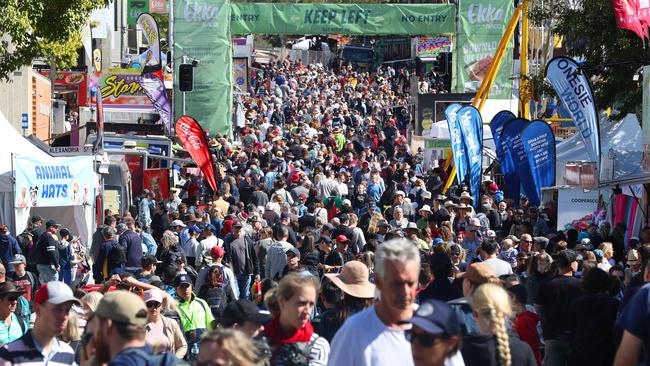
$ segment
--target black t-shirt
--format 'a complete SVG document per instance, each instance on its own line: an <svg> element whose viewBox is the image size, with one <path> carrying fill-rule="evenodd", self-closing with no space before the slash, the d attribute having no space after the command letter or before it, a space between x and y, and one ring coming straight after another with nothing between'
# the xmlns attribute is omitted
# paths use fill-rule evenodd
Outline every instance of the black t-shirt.
<svg viewBox="0 0 650 366"><path fill-rule="evenodd" d="M578 365L612 365L616 351L613 330L617 318L618 300L612 298L605 294L584 294L576 299L569 310L570 319L573 321L572 326L574 330L572 337L573 352L572 353L573 364Z"/></svg>
<svg viewBox="0 0 650 366"><path fill-rule="evenodd" d="M461 352L466 365L473 365L496 366L500 364L498 357L497 344L495 336L491 335L464 335L462 343ZM509 341L512 365L523 366L536 366L537 364L533 353L529 345L521 341L518 337L510 336Z"/></svg>
<svg viewBox="0 0 650 366"><path fill-rule="evenodd" d="M23 276L19 276L15 273L10 277L14 282L16 286L19 290L24 291L23 297L29 302L31 303L32 297L35 292L38 288L40 286L39 281L37 276L30 272L26 271Z"/></svg>
<svg viewBox="0 0 650 366"><path fill-rule="evenodd" d="M557 339L560 337L568 337L571 332L571 326L572 322L570 318L569 311L572 302L583 293L579 279L572 277L559 275L548 281L541 283L534 303L542 306L541 316L543 335L545 339Z"/></svg>

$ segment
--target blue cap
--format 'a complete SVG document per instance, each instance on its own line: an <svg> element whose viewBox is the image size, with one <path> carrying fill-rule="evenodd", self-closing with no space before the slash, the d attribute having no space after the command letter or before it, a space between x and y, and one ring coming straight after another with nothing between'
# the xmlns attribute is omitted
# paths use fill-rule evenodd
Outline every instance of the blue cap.
<svg viewBox="0 0 650 366"><path fill-rule="evenodd" d="M194 225L193 225L189 227L188 231L191 233L200 233L204 230L201 230L198 226Z"/></svg>
<svg viewBox="0 0 650 366"><path fill-rule="evenodd" d="M433 240L433 244L438 245L436 244L441 244L445 241L441 238L438 237Z"/></svg>
<svg viewBox="0 0 650 366"><path fill-rule="evenodd" d="M445 334L451 336L460 334L460 328L458 320L455 314L447 303L437 300L429 300L421 304L413 316L408 322L420 328L424 331L430 334Z"/></svg>
<svg viewBox="0 0 650 366"><path fill-rule="evenodd" d="M217 230L215 226L211 224L209 224L206 226L206 230L210 231L211 232L215 233Z"/></svg>

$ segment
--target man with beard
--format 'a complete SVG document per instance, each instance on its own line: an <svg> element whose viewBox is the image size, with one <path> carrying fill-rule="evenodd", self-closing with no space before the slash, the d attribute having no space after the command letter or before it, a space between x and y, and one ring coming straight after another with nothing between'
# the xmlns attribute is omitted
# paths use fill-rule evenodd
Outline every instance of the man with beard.
<svg viewBox="0 0 650 366"><path fill-rule="evenodd" d="M51 281L39 288L35 295L33 305L37 315L33 329L29 331L18 339L0 348L0 365L34 365L38 364L61 365L75 365L75 359L74 350L66 343L57 338L66 328L72 304L80 305L79 301L74 297L71 288L62 282L56 281Z"/></svg>
<svg viewBox="0 0 650 366"><path fill-rule="evenodd" d="M99 303L92 319L94 332L91 342L95 348L94 360L89 360L88 364L93 365L106 363L110 366L125 365L148 365L152 364L161 365L173 364L176 359L174 355L168 352L158 355L154 357L152 348L146 344L145 340L148 315L144 301L138 296L128 291L118 290L105 295Z"/></svg>

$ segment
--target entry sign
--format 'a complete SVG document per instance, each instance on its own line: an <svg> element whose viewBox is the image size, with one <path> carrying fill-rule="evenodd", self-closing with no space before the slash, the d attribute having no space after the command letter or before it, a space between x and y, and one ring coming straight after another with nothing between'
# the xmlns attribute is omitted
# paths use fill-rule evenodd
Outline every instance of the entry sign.
<svg viewBox="0 0 650 366"><path fill-rule="evenodd" d="M23 113L21 116L22 125L22 129L26 129L25 130L29 128L29 118L27 113Z"/></svg>

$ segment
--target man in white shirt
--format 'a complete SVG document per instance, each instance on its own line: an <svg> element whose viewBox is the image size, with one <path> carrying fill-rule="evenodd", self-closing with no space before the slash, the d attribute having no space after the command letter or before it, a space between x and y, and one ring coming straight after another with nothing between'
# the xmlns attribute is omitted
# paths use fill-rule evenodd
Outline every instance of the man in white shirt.
<svg viewBox="0 0 650 366"><path fill-rule="evenodd" d="M281 277L284 269L287 264L286 252L294 246L287 242L289 233L286 226L282 225L276 229L275 238L276 236L277 241L273 242L269 248L268 247L264 277L277 280Z"/></svg>
<svg viewBox="0 0 650 366"><path fill-rule="evenodd" d="M202 268L200 267L205 263L208 256L209 258L211 249L215 246L223 247L224 241L214 235L217 230L215 226L211 224L206 226L205 234L205 238L200 241L199 244L196 255L197 268Z"/></svg>
<svg viewBox="0 0 650 366"><path fill-rule="evenodd" d="M497 243L494 241L485 241L480 244L479 250L479 254L484 263L491 268L497 277L504 275L508 275L513 274L511 265L507 262L501 259L497 258Z"/></svg>
<svg viewBox="0 0 650 366"><path fill-rule="evenodd" d="M381 299L374 305L350 317L337 332L332 342L328 365L370 365L409 366L413 365L410 343L406 339L404 333L409 326L403 323L412 317L415 302L420 266L420 257L417 248L408 240L398 239L383 243L376 251L375 258L376 288L381 292Z"/></svg>

